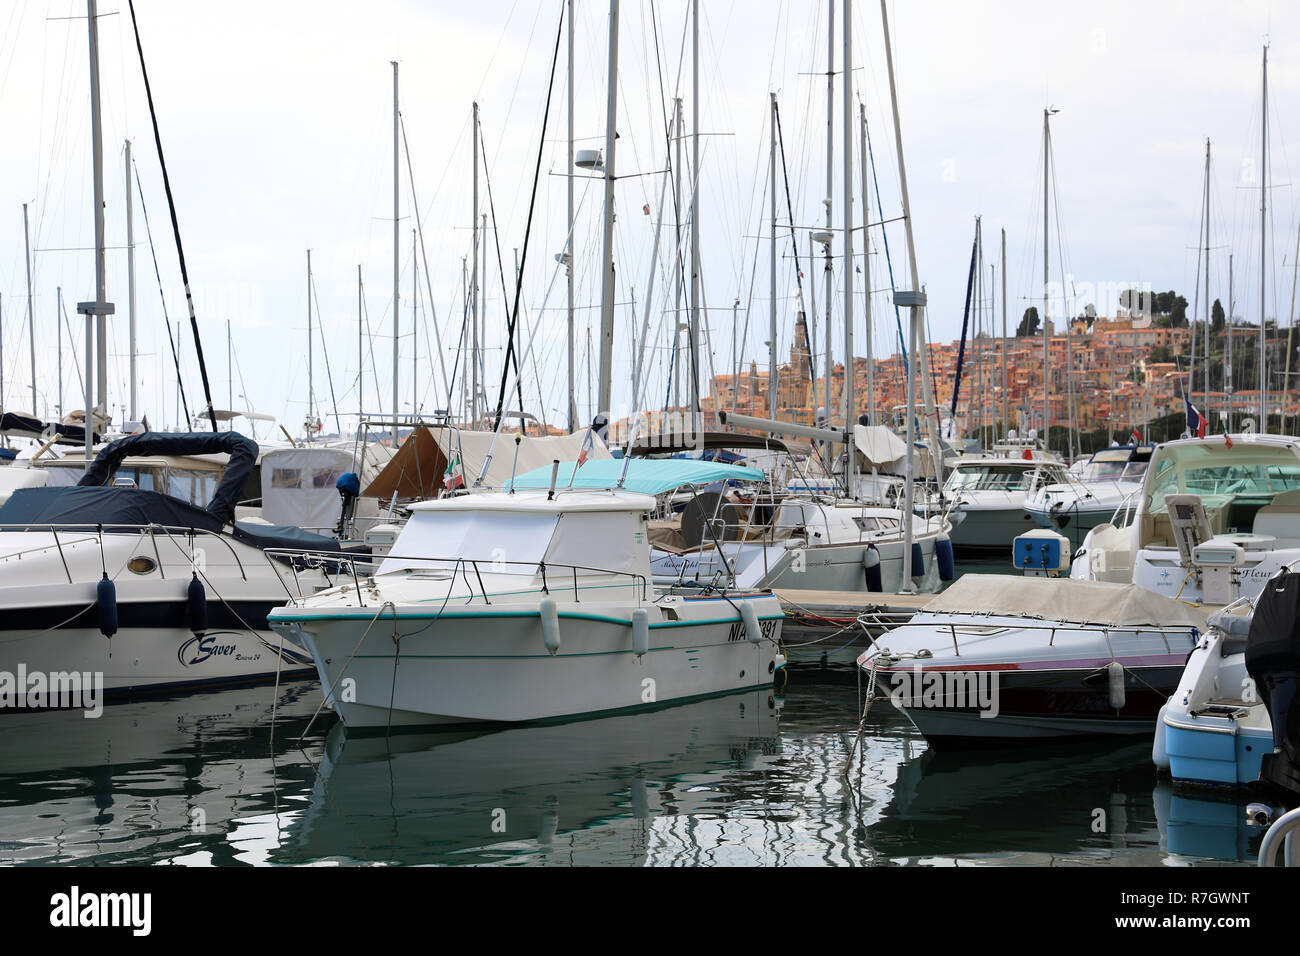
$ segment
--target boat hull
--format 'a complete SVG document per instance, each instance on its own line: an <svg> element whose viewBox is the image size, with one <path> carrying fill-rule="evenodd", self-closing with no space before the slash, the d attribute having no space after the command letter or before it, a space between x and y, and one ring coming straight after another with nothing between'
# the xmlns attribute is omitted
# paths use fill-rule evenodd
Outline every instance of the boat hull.
<svg viewBox="0 0 1300 956"><path fill-rule="evenodd" d="M1023 506L996 508L959 506L957 512L962 516L960 521L954 524L950 538L957 554L1003 554L1009 561L1015 537L1037 528L1036 522L1028 515Z"/></svg>
<svg viewBox="0 0 1300 956"><path fill-rule="evenodd" d="M975 687L996 689L985 694L995 708L945 706L941 700L931 707L921 693L899 694L889 681L887 671L878 677L877 694L884 693L912 722L933 747L949 749L999 745L1027 739L1049 740L1104 735L1150 735L1169 688L1175 687L1182 668L1179 663L1150 666L1121 658L1126 671L1125 706L1118 710L1112 705L1103 662L1090 662L1079 668L1018 670L972 667L959 671L949 667L944 670L972 676ZM925 677L909 680L914 687L922 687Z"/></svg>
<svg viewBox="0 0 1300 956"><path fill-rule="evenodd" d="M329 702L349 728L547 721L630 711L770 685L777 665L781 621L779 605L773 597L756 599L763 639L752 643L733 605L746 598L706 600L708 618L651 623L646 651L639 656L633 649L632 609L595 605L565 605L558 613L559 651L548 653L538 610L498 605L434 614L426 608L396 608L396 621L384 613L310 613L288 608L275 612L272 626L292 631L313 656Z"/></svg>
<svg viewBox="0 0 1300 956"><path fill-rule="evenodd" d="M1246 689L1254 687L1245 666L1245 656L1239 641L1224 651L1229 640L1220 629L1212 629L1190 655L1178 685L1161 712L1161 733L1153 756L1159 768L1168 770L1175 785L1194 787L1243 787L1258 781L1263 756L1274 751L1271 719L1257 693Z"/></svg>

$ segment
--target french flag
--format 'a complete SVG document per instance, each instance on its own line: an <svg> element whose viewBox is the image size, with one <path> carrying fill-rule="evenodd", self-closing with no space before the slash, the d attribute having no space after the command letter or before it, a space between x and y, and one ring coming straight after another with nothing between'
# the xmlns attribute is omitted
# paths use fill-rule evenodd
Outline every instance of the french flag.
<svg viewBox="0 0 1300 956"><path fill-rule="evenodd" d="M1188 431L1195 434L1199 438L1205 438L1207 423L1205 417L1201 415L1194 405L1187 401L1186 423Z"/></svg>

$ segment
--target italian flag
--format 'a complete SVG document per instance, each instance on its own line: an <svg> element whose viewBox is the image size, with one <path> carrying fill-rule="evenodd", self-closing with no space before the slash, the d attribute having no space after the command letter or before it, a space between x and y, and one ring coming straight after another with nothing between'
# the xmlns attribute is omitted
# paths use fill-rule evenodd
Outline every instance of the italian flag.
<svg viewBox="0 0 1300 956"><path fill-rule="evenodd" d="M443 483L445 488L449 490L453 490L464 485L463 468L459 452L455 452L449 461L444 476Z"/></svg>

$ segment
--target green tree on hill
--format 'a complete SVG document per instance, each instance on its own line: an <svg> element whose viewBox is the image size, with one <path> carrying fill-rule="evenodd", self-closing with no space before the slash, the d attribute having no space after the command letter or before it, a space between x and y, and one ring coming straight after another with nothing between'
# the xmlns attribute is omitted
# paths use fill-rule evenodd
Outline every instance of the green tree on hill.
<svg viewBox="0 0 1300 956"><path fill-rule="evenodd" d="M1039 334L1040 320L1038 311L1035 306L1031 306L1025 310L1021 321L1018 326L1016 333L1017 337L1030 337Z"/></svg>

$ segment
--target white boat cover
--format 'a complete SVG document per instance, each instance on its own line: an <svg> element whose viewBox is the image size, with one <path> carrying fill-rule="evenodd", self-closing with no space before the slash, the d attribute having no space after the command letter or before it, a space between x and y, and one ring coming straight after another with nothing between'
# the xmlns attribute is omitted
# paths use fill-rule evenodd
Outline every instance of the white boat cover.
<svg viewBox="0 0 1300 956"><path fill-rule="evenodd" d="M1159 626L1207 628L1207 609L1161 595L1131 584L1094 582L1065 578L1041 578L1006 575L965 574L923 607L923 613L945 613L1007 615L1062 622L1116 627Z"/></svg>
<svg viewBox="0 0 1300 956"><path fill-rule="evenodd" d="M907 450L905 442L885 426L873 426L855 425L854 438L855 447L869 465L885 466L898 461L905 457Z"/></svg>

